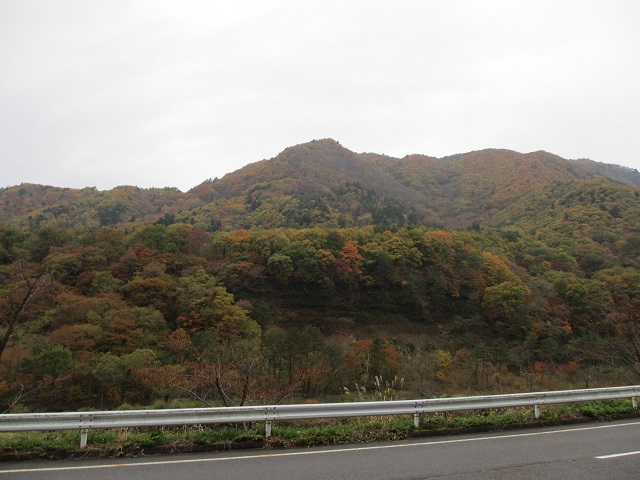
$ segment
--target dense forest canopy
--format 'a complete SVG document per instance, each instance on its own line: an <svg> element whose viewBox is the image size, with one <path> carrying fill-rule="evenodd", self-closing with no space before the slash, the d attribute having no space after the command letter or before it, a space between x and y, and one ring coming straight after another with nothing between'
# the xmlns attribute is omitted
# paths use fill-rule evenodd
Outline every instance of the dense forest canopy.
<svg viewBox="0 0 640 480"><path fill-rule="evenodd" d="M126 186L103 192L90 188L77 190L25 184L0 190L0 410L49 410L183 404L188 400L201 405L236 405L316 398L345 399L426 396L478 391L496 392L636 382L640 379L640 191L635 170L565 160L545 152L522 154L505 150L486 150L439 159L418 155L397 159L381 155L352 153L331 139L291 147L275 158L252 164L223 178L205 182L189 192Z"/></svg>

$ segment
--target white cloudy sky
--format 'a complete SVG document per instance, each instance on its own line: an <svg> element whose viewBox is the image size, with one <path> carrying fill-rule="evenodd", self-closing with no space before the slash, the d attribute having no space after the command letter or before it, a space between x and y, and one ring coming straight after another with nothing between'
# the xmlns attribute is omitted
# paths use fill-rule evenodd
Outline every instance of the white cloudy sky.
<svg viewBox="0 0 640 480"><path fill-rule="evenodd" d="M640 168L640 2L633 0L384 0L172 0L0 0L0 187L29 182L65 187L174 186L184 191L211 177L220 177L248 163L275 156L287 146L331 136L353 151L368 151L401 157L412 152L440 156L492 147L525 151L546 150L567 158L586 158Z"/></svg>

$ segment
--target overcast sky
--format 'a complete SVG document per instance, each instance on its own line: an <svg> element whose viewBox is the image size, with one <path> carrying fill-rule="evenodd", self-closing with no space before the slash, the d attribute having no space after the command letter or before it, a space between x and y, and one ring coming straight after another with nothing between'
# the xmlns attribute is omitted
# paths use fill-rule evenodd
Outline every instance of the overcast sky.
<svg viewBox="0 0 640 480"><path fill-rule="evenodd" d="M417 152L438 157L486 148L507 148L522 152L545 150L569 159L583 158L640 168L640 2L633 0L468 0L365 0L226 0L0 0L0 187L28 182L75 188L95 186L102 191L118 185L171 186L186 191L208 178L219 177L252 162L275 156L286 147L316 139L332 137L353 151L382 153L398 157Z"/></svg>

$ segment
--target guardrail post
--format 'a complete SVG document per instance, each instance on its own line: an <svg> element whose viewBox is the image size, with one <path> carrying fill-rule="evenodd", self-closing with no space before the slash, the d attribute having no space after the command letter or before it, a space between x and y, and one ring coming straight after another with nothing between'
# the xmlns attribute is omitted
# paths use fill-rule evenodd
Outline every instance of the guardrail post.
<svg viewBox="0 0 640 480"><path fill-rule="evenodd" d="M536 419L540 419L541 413L541 409L539 405L537 403L534 407L535 417Z"/></svg>
<svg viewBox="0 0 640 480"><path fill-rule="evenodd" d="M84 428L82 430L81 428L80 443L80 448L82 449L86 447L87 445L87 443L88 429Z"/></svg>
<svg viewBox="0 0 640 480"><path fill-rule="evenodd" d="M632 397L632 406L634 410L638 410L638 406L637 397Z"/></svg>
<svg viewBox="0 0 640 480"><path fill-rule="evenodd" d="M414 424L415 428L418 428L420 423L420 415L418 414L414 414Z"/></svg>
<svg viewBox="0 0 640 480"><path fill-rule="evenodd" d="M267 420L265 424L265 437L271 437L272 431L272 422L271 420Z"/></svg>

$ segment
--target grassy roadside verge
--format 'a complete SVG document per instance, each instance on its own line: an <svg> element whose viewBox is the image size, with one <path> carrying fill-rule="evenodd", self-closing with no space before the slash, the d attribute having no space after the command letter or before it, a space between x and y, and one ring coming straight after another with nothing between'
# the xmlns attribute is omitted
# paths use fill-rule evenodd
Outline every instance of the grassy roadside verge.
<svg viewBox="0 0 640 480"><path fill-rule="evenodd" d="M629 399L586 403L544 406L540 420L536 420L532 408L510 408L469 412L457 412L422 415L419 428L414 427L413 418L405 416L315 420L274 424L271 438L264 438L264 424L236 427L212 425L146 429L133 428L89 431L87 449L78 449L80 433L75 431L8 433L0 434L0 460L10 460L44 458L65 458L134 456L164 453L179 453L247 448L291 448L404 439L410 437L508 429L612 419L635 414Z"/></svg>

